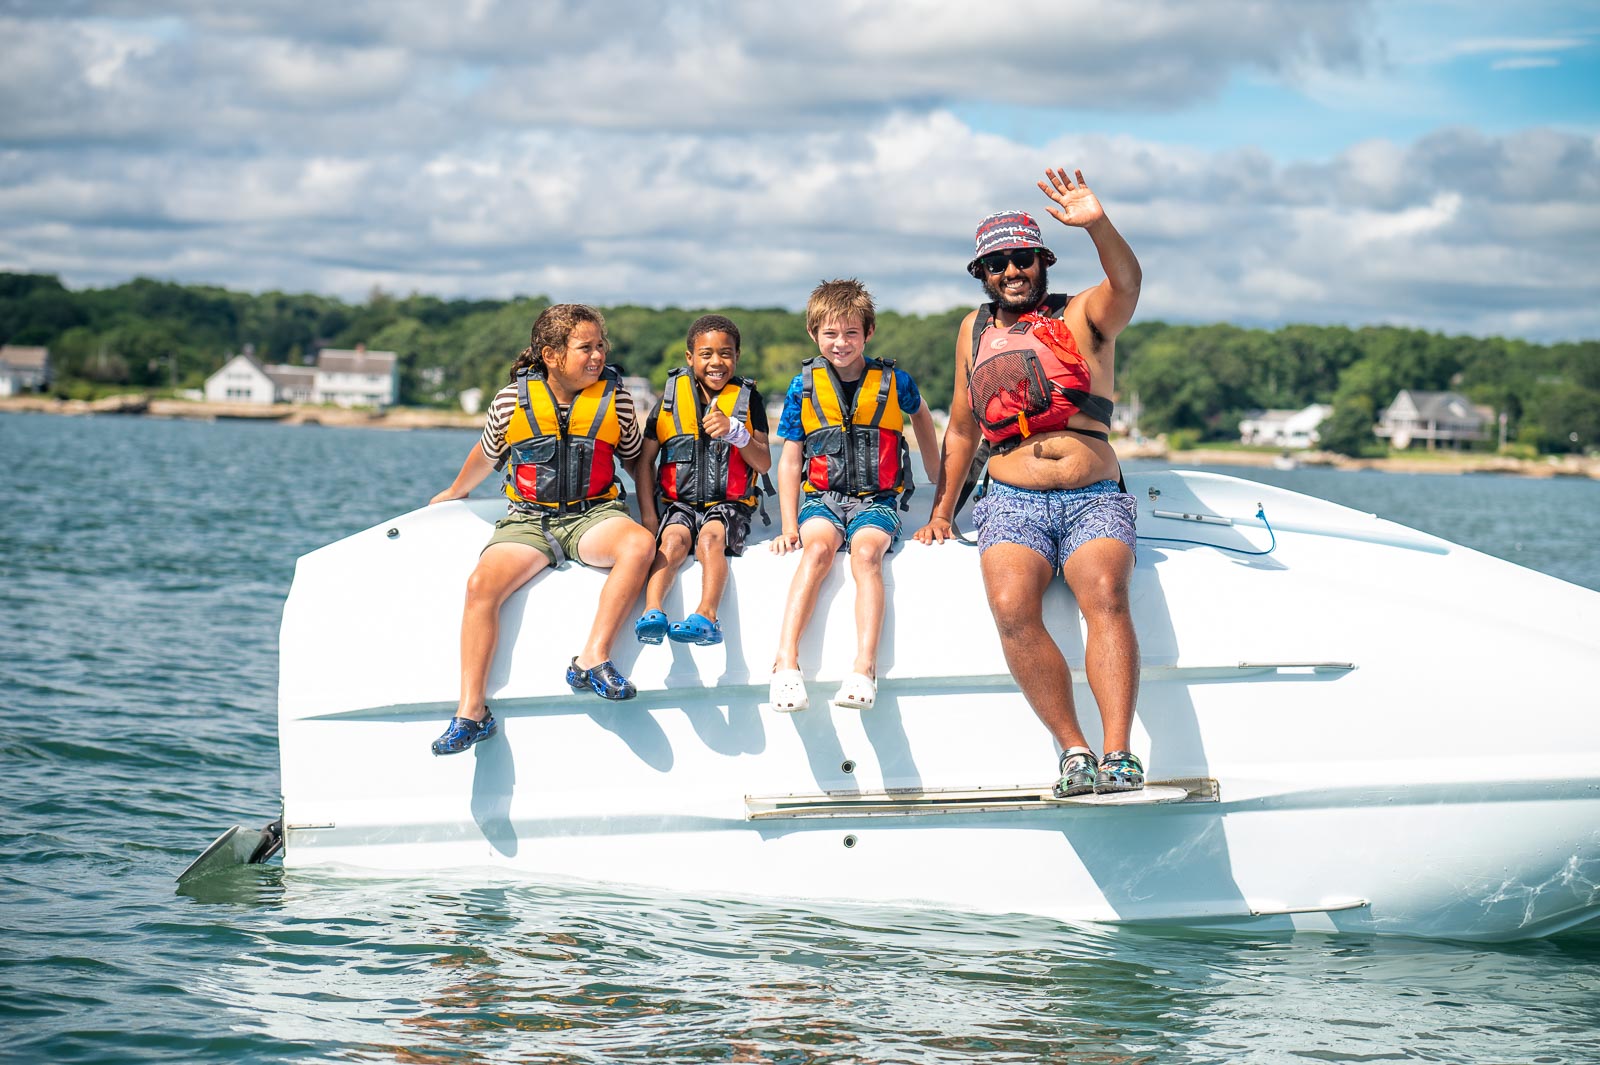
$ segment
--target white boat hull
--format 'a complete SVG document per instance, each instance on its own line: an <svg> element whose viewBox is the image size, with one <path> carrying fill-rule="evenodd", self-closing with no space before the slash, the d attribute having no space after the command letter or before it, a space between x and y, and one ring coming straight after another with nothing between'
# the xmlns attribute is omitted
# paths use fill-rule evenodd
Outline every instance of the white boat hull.
<svg viewBox="0 0 1600 1065"><path fill-rule="evenodd" d="M1277 537L1273 553L1254 557L1213 547L1141 539L1132 597L1144 665L1134 745L1156 780L1185 782L1190 801L1105 808L1013 800L945 802L939 796L1048 787L1056 751L1007 672L983 593L974 546L902 544L890 558L878 708L864 712L826 706L854 652L849 567L835 566L801 651L814 709L789 716L763 706L781 607L795 562L755 543L735 565L722 612L723 647L638 646L625 631L614 656L641 696L617 705L566 688L563 668L582 642L604 574L575 567L542 575L507 603L489 692L502 734L462 755L436 759L428 748L454 707L463 584L502 505L487 500L422 509L302 557L284 614L279 713L287 864L402 873L445 870L577 877L698 892L887 901L1094 921L1337 929L1487 939L1544 935L1600 915L1600 595L1352 510L1235 478L1176 472L1130 477L1142 537L1170 537L1254 551ZM1096 741L1098 720L1083 674L1082 623L1064 586L1047 594L1047 620L1073 667L1081 716ZM676 617L698 596L698 569L687 567L667 608Z"/></svg>

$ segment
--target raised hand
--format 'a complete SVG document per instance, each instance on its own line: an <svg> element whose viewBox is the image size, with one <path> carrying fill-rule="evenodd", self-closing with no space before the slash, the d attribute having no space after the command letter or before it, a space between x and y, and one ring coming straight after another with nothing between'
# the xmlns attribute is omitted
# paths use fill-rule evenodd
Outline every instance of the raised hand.
<svg viewBox="0 0 1600 1065"><path fill-rule="evenodd" d="M1063 168L1052 169L1046 168L1047 181L1038 181L1038 186L1056 205L1046 209L1050 215L1065 225L1077 227L1085 227L1105 217L1104 210L1097 198L1085 183L1081 170L1074 171L1071 178Z"/></svg>
<svg viewBox="0 0 1600 1065"><path fill-rule="evenodd" d="M728 433L731 427L731 421L727 414L719 408L712 407L706 411L703 420L703 425L707 434L714 439L720 439Z"/></svg>

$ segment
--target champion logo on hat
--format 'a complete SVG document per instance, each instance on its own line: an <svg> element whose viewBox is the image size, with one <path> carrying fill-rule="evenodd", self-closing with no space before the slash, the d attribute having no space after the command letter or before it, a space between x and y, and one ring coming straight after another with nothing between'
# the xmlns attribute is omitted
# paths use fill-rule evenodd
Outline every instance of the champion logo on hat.
<svg viewBox="0 0 1600 1065"><path fill-rule="evenodd" d="M968 265L968 271L976 276L977 263L980 258L993 252L1025 248L1039 249L1047 266L1055 263L1055 257L1043 243L1040 228L1035 219L1027 212L1014 210L994 213L981 220L976 229L974 258Z"/></svg>

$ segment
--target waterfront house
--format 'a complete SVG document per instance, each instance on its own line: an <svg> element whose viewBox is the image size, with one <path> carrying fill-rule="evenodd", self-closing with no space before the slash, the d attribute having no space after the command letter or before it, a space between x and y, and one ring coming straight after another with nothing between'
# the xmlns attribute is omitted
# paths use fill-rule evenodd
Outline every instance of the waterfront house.
<svg viewBox="0 0 1600 1065"><path fill-rule="evenodd" d="M346 407L365 406L381 408L394 404L398 398L399 384L398 355L394 352L368 350L359 343L354 349L323 349L317 357L314 401Z"/></svg>
<svg viewBox="0 0 1600 1065"><path fill-rule="evenodd" d="M1493 419L1493 412L1487 408L1475 406L1466 397L1454 392L1432 392L1401 390L1393 401L1382 413L1373 431L1379 438L1388 440L1394 448L1405 450L1414 442L1423 441L1430 451L1442 444L1457 448L1466 443L1488 438L1486 427Z"/></svg>
<svg viewBox="0 0 1600 1065"><path fill-rule="evenodd" d="M274 402L309 403L315 402L317 371L314 367L279 364L266 367L266 373L274 385Z"/></svg>
<svg viewBox="0 0 1600 1065"><path fill-rule="evenodd" d="M267 370L254 356L249 347L244 351L229 358L220 369L207 378L204 388L204 397L209 402L236 402L270 404L276 400L276 386Z"/></svg>
<svg viewBox="0 0 1600 1065"><path fill-rule="evenodd" d="M1324 404L1312 404L1297 411L1272 409L1251 412L1239 422L1239 436L1241 444L1278 447L1295 450L1303 450L1315 447L1319 440L1318 427L1332 412L1332 407Z"/></svg>
<svg viewBox="0 0 1600 1065"><path fill-rule="evenodd" d="M50 375L49 351L47 347L0 345L0 396L9 396L42 390L48 386Z"/></svg>
<svg viewBox="0 0 1600 1065"><path fill-rule="evenodd" d="M392 352L370 352L360 345L353 349L323 349L315 367L283 364L264 365L254 357L253 348L247 344L243 352L229 358L224 366L207 378L204 394L207 401L270 404L275 402L333 404L345 407L363 406L384 407L394 404L398 394L398 356Z"/></svg>

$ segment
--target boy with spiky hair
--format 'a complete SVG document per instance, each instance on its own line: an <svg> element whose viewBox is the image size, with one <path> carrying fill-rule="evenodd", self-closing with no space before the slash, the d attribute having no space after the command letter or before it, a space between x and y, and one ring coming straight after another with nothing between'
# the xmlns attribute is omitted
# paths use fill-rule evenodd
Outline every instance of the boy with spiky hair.
<svg viewBox="0 0 1600 1065"><path fill-rule="evenodd" d="M686 343L686 365L669 373L662 397L646 424L643 464L656 470L656 497L640 493L642 523L657 533L657 551L646 586L646 610L634 625L637 640L658 645L665 639L699 645L721 644L723 636L717 613L730 570L726 557L741 555L760 491L756 480L771 468L765 405L753 382L734 374L741 351L738 326L722 315L703 315L690 326ZM702 566L701 598L695 612L670 625L662 603L691 549Z"/></svg>
<svg viewBox="0 0 1600 1065"><path fill-rule="evenodd" d="M771 546L776 553L803 552L788 594L769 694L773 709L790 712L807 709L809 701L798 659L800 638L815 608L819 589L841 547L848 547L856 591L857 652L851 668L831 702L836 706L868 710L875 704L877 649L885 605L882 565L900 534L899 511L913 484L904 430L909 421L926 470L937 470L939 453L932 418L912 377L889 361L866 357L866 346L875 329L875 309L869 292L856 279L825 281L810 294L805 324L820 353L806 360L789 386L777 433L785 441L778 469L782 530Z"/></svg>

